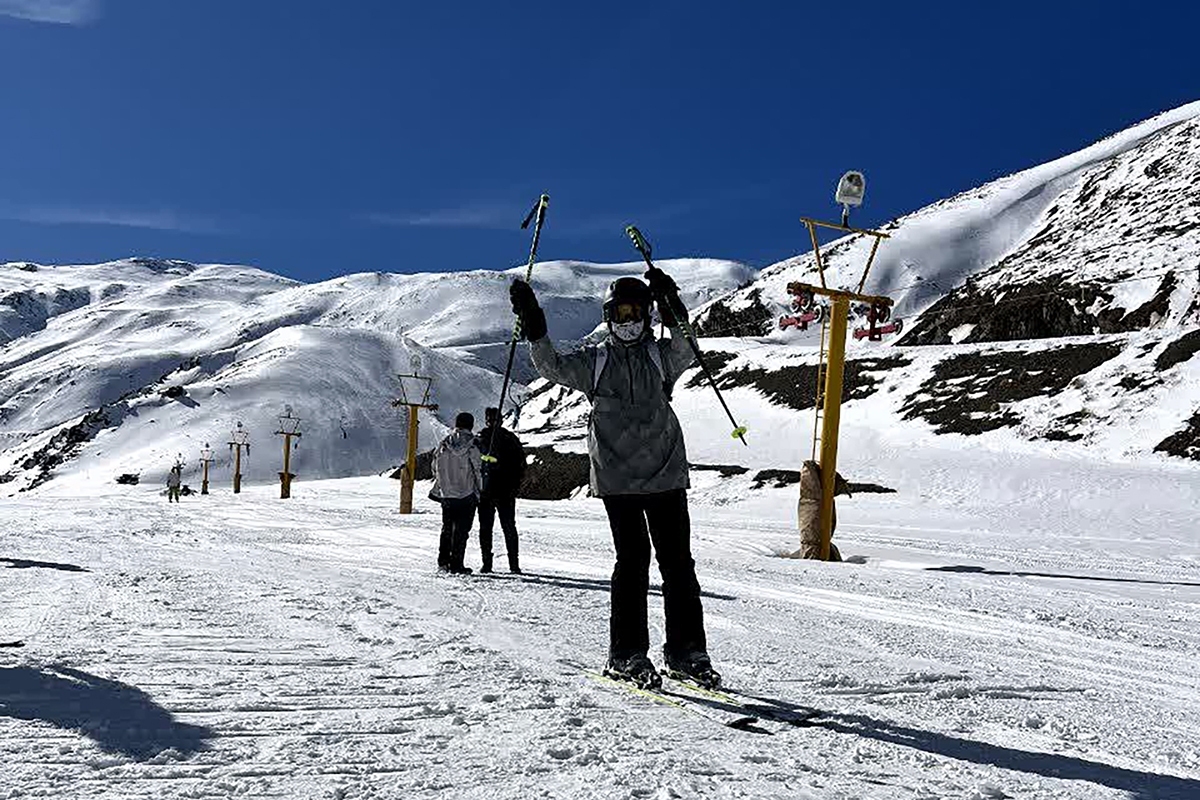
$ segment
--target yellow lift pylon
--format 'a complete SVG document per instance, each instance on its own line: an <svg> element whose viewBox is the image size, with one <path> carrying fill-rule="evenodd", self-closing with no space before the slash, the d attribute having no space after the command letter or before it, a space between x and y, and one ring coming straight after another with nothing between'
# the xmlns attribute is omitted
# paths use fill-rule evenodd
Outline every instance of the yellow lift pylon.
<svg viewBox="0 0 1200 800"><path fill-rule="evenodd" d="M812 457L820 464L822 493L820 509L821 531L820 560L829 560L832 534L840 417L843 389L846 339L851 302L861 303L890 311L893 300L885 296L862 294L863 289L881 241L891 237L881 231L854 228L807 218L802 218L809 231L820 282L819 286L798 282L788 283L788 292L799 297L826 297L832 302L829 311L823 318L818 362ZM827 284L817 231L817 227L873 237L873 244L856 291L830 289Z"/></svg>
<svg viewBox="0 0 1200 800"><path fill-rule="evenodd" d="M429 402L432 377L416 374L419 361L415 361L412 374L400 374L401 392L400 397L392 401L393 407L406 409L407 419L406 458L401 470L400 513L405 514L412 513L418 442L418 414L421 409L433 411L438 409L438 404Z"/></svg>

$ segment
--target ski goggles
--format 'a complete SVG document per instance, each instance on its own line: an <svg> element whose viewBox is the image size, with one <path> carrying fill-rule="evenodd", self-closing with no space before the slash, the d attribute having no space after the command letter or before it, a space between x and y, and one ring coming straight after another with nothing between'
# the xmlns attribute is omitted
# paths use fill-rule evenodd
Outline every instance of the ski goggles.
<svg viewBox="0 0 1200 800"><path fill-rule="evenodd" d="M639 305L631 303L620 303L613 307L611 314L611 322L618 323L638 322L644 320L644 309Z"/></svg>

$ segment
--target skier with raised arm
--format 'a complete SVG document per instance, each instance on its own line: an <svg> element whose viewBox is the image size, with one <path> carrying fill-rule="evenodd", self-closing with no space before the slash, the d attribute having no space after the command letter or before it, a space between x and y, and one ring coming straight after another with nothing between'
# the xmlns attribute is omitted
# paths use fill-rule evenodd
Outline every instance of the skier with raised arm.
<svg viewBox="0 0 1200 800"><path fill-rule="evenodd" d="M690 523L686 491L690 486L683 433L669 402L673 383L696 359L671 308L678 306L678 286L661 270L654 266L640 279L626 276L611 283L604 298L603 315L609 334L603 342L566 355L558 353L547 335L546 319L528 282L515 280L509 293L524 337L529 340L533 364L544 379L586 393L592 404L589 426L590 483L592 492L605 503L617 557L612 576L609 657L605 674L651 689L661 685L661 678L649 656L647 598L652 543L662 577L666 631L664 658L668 673L715 688L720 680L708 656L699 586L690 547ZM661 340L654 338L650 314L655 303L672 338Z"/></svg>

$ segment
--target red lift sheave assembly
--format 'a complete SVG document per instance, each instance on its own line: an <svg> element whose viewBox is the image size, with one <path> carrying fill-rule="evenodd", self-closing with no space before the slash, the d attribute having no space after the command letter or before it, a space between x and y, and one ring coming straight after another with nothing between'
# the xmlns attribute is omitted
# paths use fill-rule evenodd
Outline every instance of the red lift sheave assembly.
<svg viewBox="0 0 1200 800"><path fill-rule="evenodd" d="M867 317L868 327L857 327L853 332L853 337L857 340L867 339L871 341L880 341L883 335L900 333L903 329L902 320L898 319L888 322L891 316L891 309L888 305L876 303L868 305L862 305L854 308L860 315Z"/></svg>
<svg viewBox="0 0 1200 800"><path fill-rule="evenodd" d="M779 330L786 330L790 327L795 327L802 331L807 331L809 324L820 323L824 320L826 312L825 306L816 303L814 293L810 290L803 288L796 288L793 292L793 286L789 284L788 291L793 294L792 309L799 313L795 316L784 316L779 319Z"/></svg>

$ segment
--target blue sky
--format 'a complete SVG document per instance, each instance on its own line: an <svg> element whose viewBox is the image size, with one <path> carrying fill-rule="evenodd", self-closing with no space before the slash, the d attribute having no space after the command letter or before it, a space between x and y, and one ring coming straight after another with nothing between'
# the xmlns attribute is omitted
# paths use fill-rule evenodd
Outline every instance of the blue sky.
<svg viewBox="0 0 1200 800"><path fill-rule="evenodd" d="M540 256L605 261L635 258L621 228L630 220L642 226L659 256L714 256L764 265L806 249L800 214L836 217L832 189L846 168L867 172L868 200L855 222L876 224L998 176L1065 154L1141 119L1200 97L1194 38L1200 16L1197 4L1074 2L704 2L412 2L392 0L0 0L0 261L91 262L137 254L248 264L309 281L356 271L431 271L506 267L525 261L529 236L517 226L540 191L553 198Z"/></svg>

